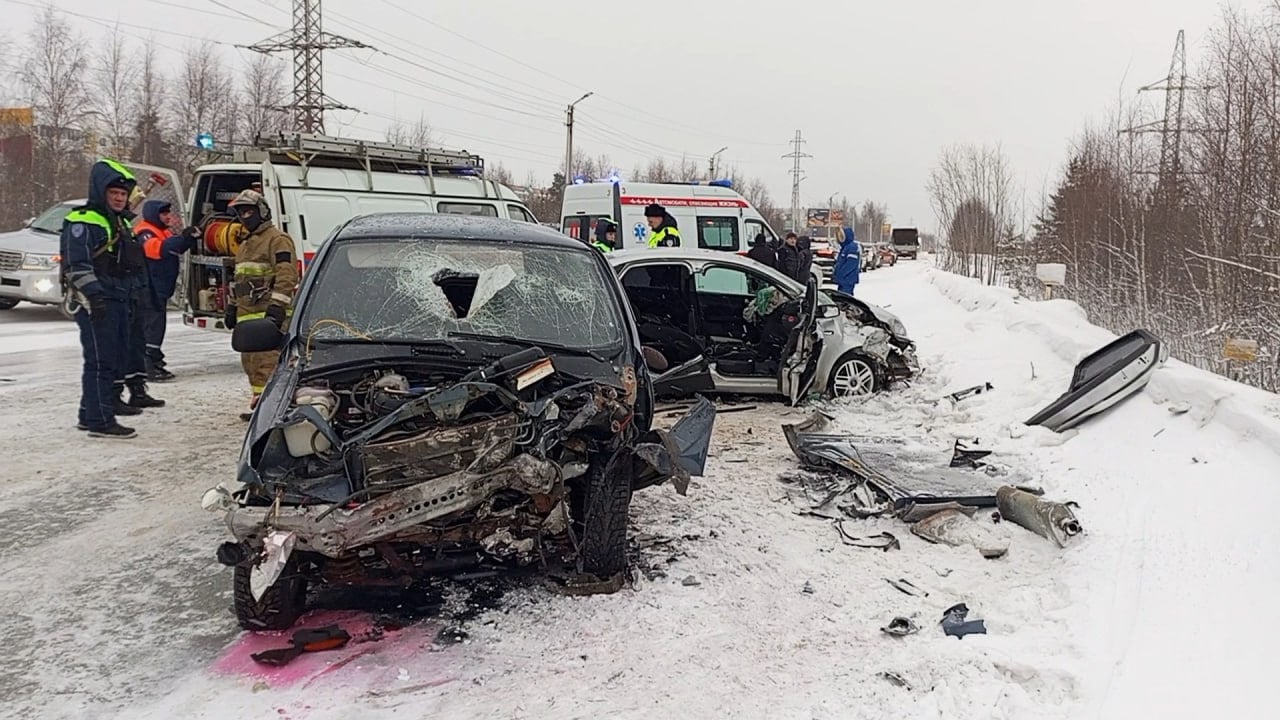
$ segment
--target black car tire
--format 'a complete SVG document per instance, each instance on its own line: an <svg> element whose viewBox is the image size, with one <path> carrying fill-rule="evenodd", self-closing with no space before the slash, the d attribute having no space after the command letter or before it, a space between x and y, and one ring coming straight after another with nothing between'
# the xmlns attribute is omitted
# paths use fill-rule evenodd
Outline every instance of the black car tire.
<svg viewBox="0 0 1280 720"><path fill-rule="evenodd" d="M11 298L0 298L0 311L11 310L19 304L19 300Z"/></svg>
<svg viewBox="0 0 1280 720"><path fill-rule="evenodd" d="M280 630L289 629L305 610L307 581L300 569L297 555L290 557L280 576L266 591L260 600L254 600L250 586L250 565L241 564L234 566L233 587L233 609L240 627L248 631Z"/></svg>
<svg viewBox="0 0 1280 720"><path fill-rule="evenodd" d="M627 549L626 544L629 509L632 493L631 459L629 454L624 453L610 457L597 456L592 459L586 478L580 551L582 571L603 580L611 578L625 571L627 566Z"/></svg>

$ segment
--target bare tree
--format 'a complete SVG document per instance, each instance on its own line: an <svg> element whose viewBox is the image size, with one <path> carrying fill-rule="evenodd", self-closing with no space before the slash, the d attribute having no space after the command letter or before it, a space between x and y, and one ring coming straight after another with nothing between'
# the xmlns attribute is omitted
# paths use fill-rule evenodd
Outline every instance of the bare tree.
<svg viewBox="0 0 1280 720"><path fill-rule="evenodd" d="M208 132L221 142L235 141L241 126L239 100L232 79L223 69L224 64L215 46L208 41L188 50L181 66L175 87L173 102L169 104L173 111L171 123L178 140L175 144L176 158L186 172L192 172L203 158L194 145L194 139L200 132Z"/></svg>
<svg viewBox="0 0 1280 720"><path fill-rule="evenodd" d="M98 50L94 55L90 86L95 124L101 135L100 145L107 155L114 157L123 157L130 151L133 120L136 114L133 101L137 94L137 84L139 72L135 54L129 50L125 37L118 25L112 27L102 39Z"/></svg>
<svg viewBox="0 0 1280 720"><path fill-rule="evenodd" d="M997 278L999 247L1013 236L1016 223L1015 210L1015 195L1011 170L1007 160L999 148L964 146L944 149L927 185L940 227L945 234L943 264L946 269L994 284Z"/></svg>
<svg viewBox="0 0 1280 720"><path fill-rule="evenodd" d="M513 175L509 169L504 166L501 162L495 162L492 166L486 167L485 171L486 179L492 180L509 187L514 185Z"/></svg>
<svg viewBox="0 0 1280 720"><path fill-rule="evenodd" d="M155 47L147 42L139 55L138 77L134 87L132 102L134 113L134 143L129 154L134 160L145 164L168 165L175 163L169 154L165 137L165 129L161 112L165 99L164 77L158 66Z"/></svg>
<svg viewBox="0 0 1280 720"><path fill-rule="evenodd" d="M245 75L243 90L246 114L244 133L247 140L277 135L289 129L289 119L281 108L285 105L289 91L285 74L285 63L267 54L256 54L250 64Z"/></svg>
<svg viewBox="0 0 1280 720"><path fill-rule="evenodd" d="M385 133L387 142L418 147L431 147L435 142L433 131L425 116L420 114L417 120L411 126L397 120L390 125Z"/></svg>
<svg viewBox="0 0 1280 720"><path fill-rule="evenodd" d="M65 198L74 179L83 181L84 147L83 123L89 115L89 104L84 80L88 66L84 39L74 31L67 21L56 14L52 8L46 8L31 30L20 73L23 93L29 98L37 115L31 184L32 193L28 209L44 206Z"/></svg>

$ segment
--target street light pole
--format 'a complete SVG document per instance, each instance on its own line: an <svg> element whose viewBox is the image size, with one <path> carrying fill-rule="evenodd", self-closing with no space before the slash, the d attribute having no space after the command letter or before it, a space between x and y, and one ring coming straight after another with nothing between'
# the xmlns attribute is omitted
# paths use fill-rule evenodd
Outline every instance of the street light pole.
<svg viewBox="0 0 1280 720"><path fill-rule="evenodd" d="M573 157L573 134L574 114L575 106L593 95L593 92L588 92L567 106L565 123L566 127L566 151L564 168L565 176L565 185L573 183L572 161Z"/></svg>
<svg viewBox="0 0 1280 720"><path fill-rule="evenodd" d="M716 178L717 159L719 155L729 148L726 146L721 148L711 155L709 163L709 173L708 180L715 180Z"/></svg>

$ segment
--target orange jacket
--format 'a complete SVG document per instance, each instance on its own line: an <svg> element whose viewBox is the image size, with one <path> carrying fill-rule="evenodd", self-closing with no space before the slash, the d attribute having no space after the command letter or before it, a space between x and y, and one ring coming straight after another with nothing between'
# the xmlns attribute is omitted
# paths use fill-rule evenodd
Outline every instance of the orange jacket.
<svg viewBox="0 0 1280 720"><path fill-rule="evenodd" d="M143 219L138 219L133 226L134 237L141 237L146 234L143 246L144 253L147 259L154 260L160 260L162 256L162 249L163 241L171 235L170 231L166 228L160 227Z"/></svg>

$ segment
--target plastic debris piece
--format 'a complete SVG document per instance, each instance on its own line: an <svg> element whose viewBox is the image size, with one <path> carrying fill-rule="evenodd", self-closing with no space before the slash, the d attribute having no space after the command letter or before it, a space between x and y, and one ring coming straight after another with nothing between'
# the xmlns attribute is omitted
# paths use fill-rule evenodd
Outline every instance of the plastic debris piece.
<svg viewBox="0 0 1280 720"><path fill-rule="evenodd" d="M919 629L918 625L911 619L903 616L895 616L887 625L882 627L880 631L890 635L901 637L917 633Z"/></svg>
<svg viewBox="0 0 1280 720"><path fill-rule="evenodd" d="M849 534L843 526L842 521L838 520L834 523L840 535L843 544L850 546L880 549L887 552L892 549L901 549L901 545L898 539L888 531L866 536L857 536Z"/></svg>
<svg viewBox="0 0 1280 720"><path fill-rule="evenodd" d="M911 583L911 582L901 578L896 580L885 578L885 581L893 587L903 593L915 597L928 597L929 593Z"/></svg>
<svg viewBox="0 0 1280 720"><path fill-rule="evenodd" d="M986 634L985 622L981 619L973 620L967 620L969 609L965 603L958 603L945 611L940 622L946 635L961 638L969 634Z"/></svg>
<svg viewBox="0 0 1280 720"><path fill-rule="evenodd" d="M998 536L965 513L957 510L949 509L934 514L912 525L912 533L929 542L944 544L955 547L967 544L977 548L984 558L995 559L1004 556L1008 550L1008 541Z"/></svg>

